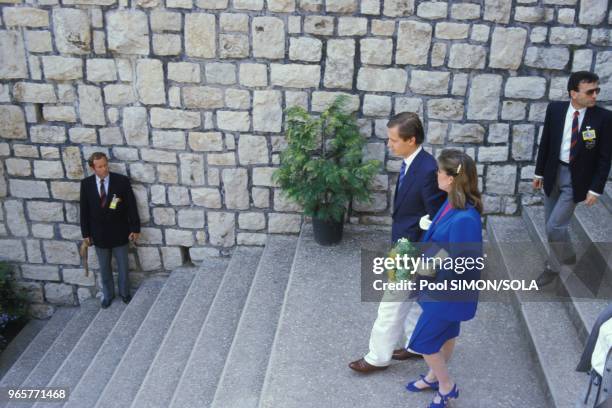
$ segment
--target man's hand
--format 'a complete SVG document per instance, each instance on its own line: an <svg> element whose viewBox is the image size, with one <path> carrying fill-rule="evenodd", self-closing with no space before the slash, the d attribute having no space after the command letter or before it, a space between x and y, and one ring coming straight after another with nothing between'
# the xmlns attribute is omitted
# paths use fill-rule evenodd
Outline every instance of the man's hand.
<svg viewBox="0 0 612 408"><path fill-rule="evenodd" d="M86 241L87 246L92 246L91 238L89 237L87 237L83 239L84 241L85 243Z"/></svg>
<svg viewBox="0 0 612 408"><path fill-rule="evenodd" d="M587 198L586 196L585 204L590 207L594 205L597 201L598 197L590 193L587 193Z"/></svg>
<svg viewBox="0 0 612 408"><path fill-rule="evenodd" d="M538 190L542 188L543 184L543 179L541 178L534 178L532 184L534 189Z"/></svg>
<svg viewBox="0 0 612 408"><path fill-rule="evenodd" d="M133 232L129 234L129 240L133 241L133 242L137 241L140 235L140 233L137 233Z"/></svg>

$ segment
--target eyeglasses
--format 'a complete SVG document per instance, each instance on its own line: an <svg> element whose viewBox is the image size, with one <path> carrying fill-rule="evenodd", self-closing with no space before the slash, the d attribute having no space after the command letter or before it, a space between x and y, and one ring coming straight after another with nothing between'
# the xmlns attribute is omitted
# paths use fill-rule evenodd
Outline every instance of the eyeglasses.
<svg viewBox="0 0 612 408"><path fill-rule="evenodd" d="M586 95L591 96L594 94L599 94L601 92L601 88L599 87L585 91Z"/></svg>

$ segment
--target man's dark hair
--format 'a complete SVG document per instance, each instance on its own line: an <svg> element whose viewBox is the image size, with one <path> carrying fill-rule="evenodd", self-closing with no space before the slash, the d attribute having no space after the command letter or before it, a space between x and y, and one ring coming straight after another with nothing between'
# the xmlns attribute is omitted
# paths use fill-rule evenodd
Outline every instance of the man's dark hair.
<svg viewBox="0 0 612 408"><path fill-rule="evenodd" d="M395 115L388 121L387 126L389 128L398 127L398 134L405 142L414 136L417 145L424 143L424 132L422 123L419 117L416 113L408 112L404 112Z"/></svg>
<svg viewBox="0 0 612 408"><path fill-rule="evenodd" d="M98 160L103 158L107 160L108 162L108 158L105 153L101 152L95 152L93 153L92 153L87 162L88 162L88 165L93 168L94 166L94 160Z"/></svg>
<svg viewBox="0 0 612 408"><path fill-rule="evenodd" d="M568 81L567 88L569 94L571 90L578 92L579 90L579 84L583 82L590 83L599 82L599 78L597 74L587 71L578 71L571 74Z"/></svg>

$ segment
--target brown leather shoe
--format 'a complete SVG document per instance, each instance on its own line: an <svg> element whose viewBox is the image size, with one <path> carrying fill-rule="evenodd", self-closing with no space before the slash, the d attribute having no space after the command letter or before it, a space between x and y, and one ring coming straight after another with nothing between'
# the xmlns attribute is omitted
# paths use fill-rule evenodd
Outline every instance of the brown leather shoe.
<svg viewBox="0 0 612 408"><path fill-rule="evenodd" d="M398 350L394 350L392 355L392 359L395 360L403 361L411 358L415 358L422 357L421 355L413 353L405 349L396 349Z"/></svg>
<svg viewBox="0 0 612 408"><path fill-rule="evenodd" d="M381 371L386 369L389 367L387 366L383 366L381 367L372 365L366 362L365 359L362 358L358 360L350 363L349 366L352 369L358 372L366 374L377 371Z"/></svg>

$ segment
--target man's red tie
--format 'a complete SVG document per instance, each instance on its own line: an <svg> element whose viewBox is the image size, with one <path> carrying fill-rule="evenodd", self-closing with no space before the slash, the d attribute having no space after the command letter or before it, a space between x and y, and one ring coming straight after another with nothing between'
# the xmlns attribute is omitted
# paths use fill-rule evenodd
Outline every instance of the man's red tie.
<svg viewBox="0 0 612 408"><path fill-rule="evenodd" d="M571 136L570 152L569 161L572 162L575 156L575 147L577 143L579 135L579 111L575 111L573 115L572 127Z"/></svg>
<svg viewBox="0 0 612 408"><path fill-rule="evenodd" d="M103 209L105 207L106 201L106 194L104 184L104 179L101 179L100 182L100 205Z"/></svg>

